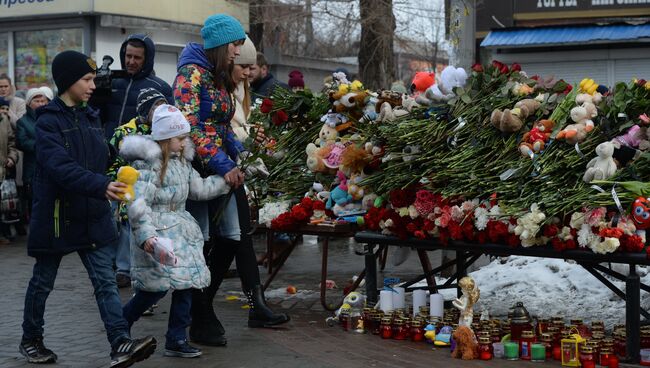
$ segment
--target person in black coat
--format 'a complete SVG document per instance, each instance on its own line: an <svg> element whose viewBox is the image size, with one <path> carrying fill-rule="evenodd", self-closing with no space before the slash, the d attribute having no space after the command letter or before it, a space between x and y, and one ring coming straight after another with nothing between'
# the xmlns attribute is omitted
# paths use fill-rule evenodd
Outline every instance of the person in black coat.
<svg viewBox="0 0 650 368"><path fill-rule="evenodd" d="M111 348L111 367L126 367L149 357L156 348L156 340L151 336L140 339L131 339L127 321L123 318L121 302L115 280L115 273L112 267L116 249L117 232L110 208L109 200L119 200L118 194L124 191L125 184L111 181L105 174L109 161L109 149L96 111L86 105L95 88L94 81L96 65L92 59L81 53L68 50L57 55L52 62L52 72L59 94L52 102L38 110L36 129L36 166L33 179L33 205L27 253L36 260L26 293L23 320L23 337L18 349L30 363L53 363L58 357L43 345L45 304L54 284L62 256L72 252L78 253L92 283L96 300Z"/></svg>
<svg viewBox="0 0 650 368"><path fill-rule="evenodd" d="M269 97L274 93L275 88L280 87L288 90L290 89L288 85L276 79L270 71L270 67L263 53L257 52L257 63L250 66L250 83L252 98L252 102L256 99Z"/></svg>
<svg viewBox="0 0 650 368"><path fill-rule="evenodd" d="M136 108L138 94L142 89L151 88L155 89L163 94L169 104L174 105L171 87L168 83L154 75L155 44L151 38L143 34L134 34L127 37L121 46L120 53L121 67L129 73L129 78L117 78L112 81L112 93L110 102L106 105L101 107L103 121L105 125L105 135L107 139L111 138L116 128L137 116Z"/></svg>

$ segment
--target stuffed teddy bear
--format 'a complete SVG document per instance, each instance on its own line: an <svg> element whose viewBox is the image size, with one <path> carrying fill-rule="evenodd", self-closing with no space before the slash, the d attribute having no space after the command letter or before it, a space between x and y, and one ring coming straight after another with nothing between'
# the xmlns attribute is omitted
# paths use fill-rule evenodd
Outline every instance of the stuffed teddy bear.
<svg viewBox="0 0 650 368"><path fill-rule="evenodd" d="M117 175L117 181L122 182L128 186L124 189L124 193L119 194L120 199L127 202L133 201L135 199L135 195L134 186L139 176L139 172L134 168L130 166L123 166L118 169Z"/></svg>
<svg viewBox="0 0 650 368"><path fill-rule="evenodd" d="M320 147L323 147L336 141L339 136L339 131L335 128L326 123L322 127L319 133L319 137L317 142Z"/></svg>
<svg viewBox="0 0 650 368"><path fill-rule="evenodd" d="M525 119L535 113L540 108L541 103L535 99L525 99L515 103L513 110L507 109L503 110L495 109L492 113L490 119L492 125L502 132L505 133L513 133L518 131L523 127Z"/></svg>
<svg viewBox="0 0 650 368"><path fill-rule="evenodd" d="M364 199L365 195L365 187L360 186L360 182L366 177L361 173L357 173L350 175L348 182L348 192L352 197L354 201L358 201Z"/></svg>
<svg viewBox="0 0 650 368"><path fill-rule="evenodd" d="M391 91L387 90L381 90L376 100L375 105L375 109L376 113L380 113L381 108L384 103L388 103L392 108L402 105L403 98L401 93Z"/></svg>
<svg viewBox="0 0 650 368"><path fill-rule="evenodd" d="M593 94L585 93L578 94L575 99L577 106L571 109L570 114L571 119L574 123L567 126L557 134L556 139L563 140L570 144L574 144L582 142L586 139L586 135L594 129L594 123L592 119L596 117L598 112L596 104L600 102L602 98L601 94L595 91Z"/></svg>
<svg viewBox="0 0 650 368"><path fill-rule="evenodd" d="M469 327L465 326L459 326L456 331L453 332L453 338L456 342L456 346L451 354L452 358L467 360L473 360L478 358L478 344L475 336L473 331Z"/></svg>
<svg viewBox="0 0 650 368"><path fill-rule="evenodd" d="M374 170L379 170L385 150L384 146L377 142L366 142L365 147L366 152L372 156L371 160L364 169L365 172L368 173Z"/></svg>
<svg viewBox="0 0 650 368"><path fill-rule="evenodd" d="M643 150L650 147L650 142L644 138L647 132L646 128L642 128L638 125L634 125L624 134L616 137L611 140L615 148L613 156L619 168L627 165L631 161L635 160L641 155Z"/></svg>
<svg viewBox="0 0 650 368"><path fill-rule="evenodd" d="M309 143L306 148L307 158L306 164L309 170L313 172L322 172L326 173L331 171L326 167L324 159L328 156L331 151L333 147L333 144L326 145L323 147L319 147L312 143Z"/></svg>
<svg viewBox="0 0 650 368"><path fill-rule="evenodd" d="M587 126L587 122L589 120L587 109L581 106L576 106L570 112L570 117L576 123L570 124L556 134L556 139L561 140L566 140L567 143L574 145L577 143L583 142L586 138L587 134L590 130Z"/></svg>
<svg viewBox="0 0 650 368"><path fill-rule="evenodd" d="M555 125L553 121L544 119L537 122L531 130L523 135L519 148L520 152L526 157L530 157L544 150L545 144L549 141L554 125Z"/></svg>
<svg viewBox="0 0 650 368"><path fill-rule="evenodd" d="M394 108L388 102L384 102L381 107L378 115L375 120L377 122L391 122L395 120L400 117L408 115L409 113L406 109Z"/></svg>
<svg viewBox="0 0 650 368"><path fill-rule="evenodd" d="M355 144L348 144L345 148L341 155L341 159L339 168L342 172L350 178L352 174L362 172L365 167L373 158L372 154L368 153L364 147L360 147Z"/></svg>
<svg viewBox="0 0 650 368"><path fill-rule="evenodd" d="M595 150L598 157L593 158L587 165L587 169L583 177L583 182L589 183L594 180L606 180L615 174L617 167L613 158L614 148L614 144L611 142L603 142L597 146Z"/></svg>

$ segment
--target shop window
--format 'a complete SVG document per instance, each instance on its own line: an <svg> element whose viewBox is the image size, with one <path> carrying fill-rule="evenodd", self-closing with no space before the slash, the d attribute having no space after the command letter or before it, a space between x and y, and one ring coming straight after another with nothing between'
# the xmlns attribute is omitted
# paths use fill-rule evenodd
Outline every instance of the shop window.
<svg viewBox="0 0 650 368"><path fill-rule="evenodd" d="M8 46L9 36L8 32L0 32L0 74L8 74L9 60Z"/></svg>
<svg viewBox="0 0 650 368"><path fill-rule="evenodd" d="M20 31L14 33L15 57L15 65L14 69L15 77L15 84L18 90L22 90L43 85L47 85L54 88L54 84L51 75L51 63L55 56L60 52L66 50L71 50L82 51L82 28L71 28L65 29L34 31Z"/></svg>

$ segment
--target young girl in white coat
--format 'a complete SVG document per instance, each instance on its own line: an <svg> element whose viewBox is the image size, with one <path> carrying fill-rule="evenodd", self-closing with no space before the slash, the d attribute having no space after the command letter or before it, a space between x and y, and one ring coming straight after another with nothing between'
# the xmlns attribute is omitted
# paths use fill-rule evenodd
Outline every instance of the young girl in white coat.
<svg viewBox="0 0 650 368"><path fill-rule="evenodd" d="M185 209L185 203L188 198L202 201L226 194L230 189L221 176L215 175L203 179L191 166L195 150L189 138L190 126L183 115L176 107L164 104L156 108L154 112L151 136L129 136L124 139L119 154L141 173L135 186L136 201L129 207L129 219L132 231L131 252L132 259L131 272L135 293L133 297L123 308L124 318L132 325L150 307L161 299L169 290L173 290L165 349L165 356L192 358L200 356L201 350L188 344L185 330L191 323L190 311L192 298L191 289L206 288L210 283L210 272L206 265L203 253L203 237L197 222ZM161 262L153 256L157 246L170 240L177 263Z"/></svg>

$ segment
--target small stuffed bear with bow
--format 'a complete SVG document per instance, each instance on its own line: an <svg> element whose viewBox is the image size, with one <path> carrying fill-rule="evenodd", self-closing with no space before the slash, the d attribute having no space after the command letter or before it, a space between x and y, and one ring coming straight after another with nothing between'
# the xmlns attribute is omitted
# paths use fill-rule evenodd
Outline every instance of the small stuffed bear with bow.
<svg viewBox="0 0 650 368"><path fill-rule="evenodd" d="M613 158L614 150L614 144L611 142L603 142L597 146L595 150L598 157L593 158L587 165L587 169L583 177L583 182L589 183L595 180L606 180L615 174L617 169L616 164Z"/></svg>
<svg viewBox="0 0 650 368"><path fill-rule="evenodd" d="M553 121L544 119L537 122L533 128L529 132L525 133L519 146L519 149L523 156L529 157L544 150L545 144L549 141L554 125L555 125Z"/></svg>
<svg viewBox="0 0 650 368"><path fill-rule="evenodd" d="M134 168L130 166L121 166L117 173L117 181L122 182L128 186L124 189L124 193L121 193L118 195L122 201L129 202L135 200L135 195L134 186L136 183L139 176L139 171Z"/></svg>

